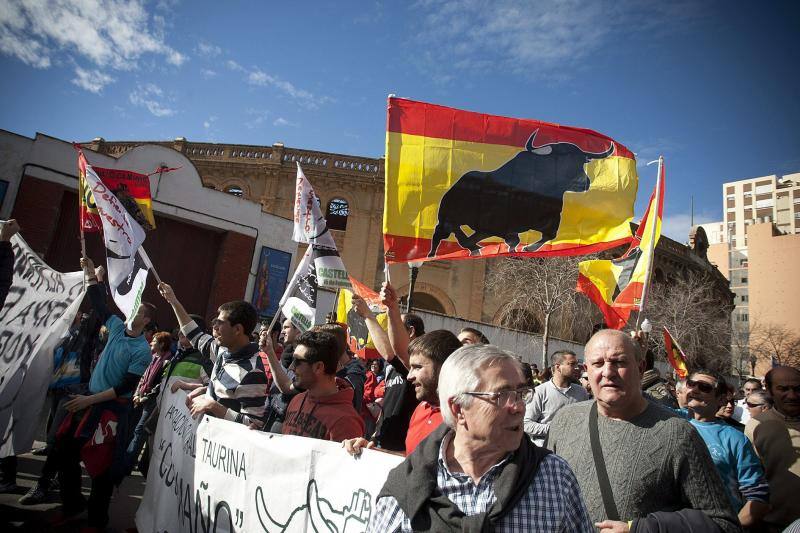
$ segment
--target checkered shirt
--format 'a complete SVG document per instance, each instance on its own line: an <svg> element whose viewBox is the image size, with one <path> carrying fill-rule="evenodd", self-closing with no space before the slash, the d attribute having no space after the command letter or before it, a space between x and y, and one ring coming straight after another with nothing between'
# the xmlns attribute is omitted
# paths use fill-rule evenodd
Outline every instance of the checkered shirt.
<svg viewBox="0 0 800 533"><path fill-rule="evenodd" d="M500 532L534 531L541 532L594 532L575 477L567 462L554 454L548 454L542 461L527 492L513 509L500 520L495 529ZM461 473L452 473L446 465L444 454L449 437L443 440L438 459L437 484L443 495L449 498L461 511L470 516L488 511L496 500L493 484L509 456L489 469L476 486L468 475ZM367 533L413 533L411 524L393 496L380 498L368 524Z"/></svg>

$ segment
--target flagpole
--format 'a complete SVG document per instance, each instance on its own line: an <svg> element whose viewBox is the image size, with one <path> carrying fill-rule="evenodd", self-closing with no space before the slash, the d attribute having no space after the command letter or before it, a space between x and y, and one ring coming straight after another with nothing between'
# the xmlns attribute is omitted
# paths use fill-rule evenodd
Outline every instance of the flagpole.
<svg viewBox="0 0 800 533"><path fill-rule="evenodd" d="M157 282L161 285L162 281L157 272L143 246L141 246L138 251L142 257L148 265L154 276Z"/></svg>
<svg viewBox="0 0 800 533"><path fill-rule="evenodd" d="M648 263L645 275L635 329L639 329L649 290L655 254L655 238L659 215L659 207L661 204L662 178L663 156L659 156L658 163L658 170L656 186L656 192L654 202L653 211L648 212L648 216L653 217L651 225L650 244L650 252L648 255Z"/></svg>
<svg viewBox="0 0 800 533"><path fill-rule="evenodd" d="M300 272L299 273L299 268L296 268L295 271L286 288L283 295L280 300L278 305L278 309L271 322L268 328L270 332L273 328L282 312L283 306L288 298L288 295L295 289ZM298 267L301 265L306 255L311 253L312 245L309 245L304 255L303 255L298 263Z"/></svg>
<svg viewBox="0 0 800 533"><path fill-rule="evenodd" d="M338 311L338 305L341 294L341 288L337 288L336 295L335 297L331 314L337 315ZM338 315L337 318L338 320Z"/></svg>

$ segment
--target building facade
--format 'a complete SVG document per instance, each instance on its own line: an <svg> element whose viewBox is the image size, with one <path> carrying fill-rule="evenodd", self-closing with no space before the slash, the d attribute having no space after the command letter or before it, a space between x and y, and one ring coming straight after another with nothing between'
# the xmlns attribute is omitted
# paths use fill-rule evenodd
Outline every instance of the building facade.
<svg viewBox="0 0 800 533"><path fill-rule="evenodd" d="M784 326L796 332L800 330L800 299L796 296L800 288L800 263L797 259L797 244L800 240L800 172L782 176L773 175L724 183L722 187L724 220L703 225L707 232L714 237L708 253L710 261L716 265L729 281L731 290L735 293L735 308L731 318L734 337L740 339L734 350L740 365L752 372L754 365L748 350L750 331L755 327L762 328L772 324ZM756 374L761 375L768 369L769 361L756 361Z"/></svg>

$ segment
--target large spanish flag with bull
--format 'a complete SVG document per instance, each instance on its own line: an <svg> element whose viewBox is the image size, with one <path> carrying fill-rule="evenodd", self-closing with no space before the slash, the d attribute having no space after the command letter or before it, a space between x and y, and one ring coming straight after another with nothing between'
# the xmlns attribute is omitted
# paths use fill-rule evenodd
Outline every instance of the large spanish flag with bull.
<svg viewBox="0 0 800 533"><path fill-rule="evenodd" d="M459 110L390 96L388 104L384 222L385 257L387 262L496 256L509 254L535 256L588 254L631 242L630 225L638 182L634 154L622 144L595 131L532 120L501 117Z"/></svg>

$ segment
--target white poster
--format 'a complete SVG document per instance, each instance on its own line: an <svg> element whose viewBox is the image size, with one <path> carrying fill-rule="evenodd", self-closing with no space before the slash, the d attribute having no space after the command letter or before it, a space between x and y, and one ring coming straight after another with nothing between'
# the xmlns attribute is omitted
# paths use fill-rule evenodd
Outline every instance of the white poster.
<svg viewBox="0 0 800 533"><path fill-rule="evenodd" d="M142 533L215 531L246 532L363 532L375 507L375 500L390 470L402 461L401 457L368 450L359 458L350 457L339 443L259 432L229 421L206 417L199 423L191 419L185 404L185 392L167 393L163 398L145 494L136 516L137 529Z"/></svg>
<svg viewBox="0 0 800 533"><path fill-rule="evenodd" d="M0 311L0 457L24 453L30 450L53 371L53 350L68 330L73 321L84 295L83 272L61 273L53 270L36 255L18 234L11 239L14 256L14 276L5 304Z"/></svg>

